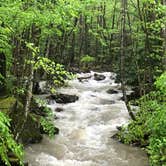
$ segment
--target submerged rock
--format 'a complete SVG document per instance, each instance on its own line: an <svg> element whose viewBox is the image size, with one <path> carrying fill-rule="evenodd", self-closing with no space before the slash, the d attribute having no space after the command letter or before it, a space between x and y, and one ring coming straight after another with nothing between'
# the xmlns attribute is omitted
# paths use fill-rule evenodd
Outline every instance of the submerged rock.
<svg viewBox="0 0 166 166"><path fill-rule="evenodd" d="M108 105L112 104L115 104L115 101L113 100L101 99L100 100L100 104L105 105L110 104Z"/></svg>
<svg viewBox="0 0 166 166"><path fill-rule="evenodd" d="M87 76L81 77L76 78L81 82L82 82L86 81L92 77L91 75Z"/></svg>
<svg viewBox="0 0 166 166"><path fill-rule="evenodd" d="M107 77L105 76L103 76L105 75L95 73L94 76L94 80L99 81L103 80Z"/></svg>
<svg viewBox="0 0 166 166"><path fill-rule="evenodd" d="M120 93L116 90L112 89L108 89L107 92L109 94L117 94Z"/></svg>
<svg viewBox="0 0 166 166"><path fill-rule="evenodd" d="M72 103L78 100L80 98L78 96L74 95L63 94L59 93L61 94L51 95L46 98L50 100L55 100L57 104L58 103L64 104L71 103Z"/></svg>
<svg viewBox="0 0 166 166"><path fill-rule="evenodd" d="M60 112L64 111L63 108L61 108L57 107L55 110L56 112Z"/></svg>
<svg viewBox="0 0 166 166"><path fill-rule="evenodd" d="M60 118L55 115L54 118L56 120Z"/></svg>

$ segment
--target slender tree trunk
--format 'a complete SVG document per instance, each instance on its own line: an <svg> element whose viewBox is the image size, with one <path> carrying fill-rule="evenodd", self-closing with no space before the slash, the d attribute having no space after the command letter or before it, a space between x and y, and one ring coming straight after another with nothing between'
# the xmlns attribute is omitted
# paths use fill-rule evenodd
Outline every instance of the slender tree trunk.
<svg viewBox="0 0 166 166"><path fill-rule="evenodd" d="M123 94L123 98L126 103L127 100L125 86L125 65L124 67L125 63L125 37L126 33L125 35L126 31L125 33L126 27L126 10L127 0L122 0L122 14L121 18L122 16L121 21L121 49L120 64L121 84Z"/></svg>
<svg viewBox="0 0 166 166"><path fill-rule="evenodd" d="M69 54L70 57L69 64L70 68L74 63L75 55L75 32L73 32L71 43L70 56Z"/></svg>
<svg viewBox="0 0 166 166"><path fill-rule="evenodd" d="M114 38L114 35L112 31L111 34L109 42L109 54L111 57L112 63L113 65L115 57L113 53L113 48L112 50L113 47L112 42ZM117 0L114 1L113 13L112 18L112 22L111 29L114 30L115 26L116 11L117 1Z"/></svg>
<svg viewBox="0 0 166 166"><path fill-rule="evenodd" d="M126 23L127 7L127 0L122 0L122 8L121 29L121 48L120 65L121 83L121 87L123 95L124 102L125 102L130 116L134 121L135 119L135 117L131 110L130 106L127 100L126 89L126 85L125 80L126 82L125 73L125 50L126 46L125 42L126 34Z"/></svg>
<svg viewBox="0 0 166 166"><path fill-rule="evenodd" d="M84 55L88 55L89 54L89 50L88 45L89 44L88 37L88 31L89 29L87 21L87 16L84 16Z"/></svg>
<svg viewBox="0 0 166 166"><path fill-rule="evenodd" d="M50 49L50 42L51 44L50 39L48 36L46 48L45 57L49 58L47 57L49 57Z"/></svg>
<svg viewBox="0 0 166 166"><path fill-rule="evenodd" d="M0 94L1 96L1 92L3 96L6 91L6 85L4 80L6 77L6 58L4 53L0 53L0 77L3 77L1 78L0 79Z"/></svg>
<svg viewBox="0 0 166 166"><path fill-rule="evenodd" d="M21 121L21 126L19 126L19 128L16 134L15 139L17 141L19 141L21 135L25 127L25 125L27 121L29 110L30 110L31 102L33 94L34 72L34 64L32 63L28 64L27 64L26 68L28 68L28 76L26 90L24 108L24 114L23 121ZM37 34L34 33L35 31L36 30L34 25L32 25L32 27L30 29L29 37L29 41L30 41L35 44L36 41L38 41L35 35ZM37 52L36 53L36 48L33 50L32 51L29 47L27 50L28 58L30 61L34 61L35 60L35 56Z"/></svg>
<svg viewBox="0 0 166 166"><path fill-rule="evenodd" d="M165 25L163 29L162 30L162 36L164 40L163 43L163 63L162 61L163 65L163 70L166 71L166 22L165 20ZM162 5L166 6L166 0L162 0ZM166 18L166 13L164 13L164 17Z"/></svg>
<svg viewBox="0 0 166 166"><path fill-rule="evenodd" d="M30 70L28 80L27 86L27 90L25 102L24 111L24 118L20 128L15 137L16 140L18 141L20 137L20 135L21 135L23 131L28 117L28 113L30 109L31 100L32 98L33 82L34 74L33 66L31 63L29 69Z"/></svg>

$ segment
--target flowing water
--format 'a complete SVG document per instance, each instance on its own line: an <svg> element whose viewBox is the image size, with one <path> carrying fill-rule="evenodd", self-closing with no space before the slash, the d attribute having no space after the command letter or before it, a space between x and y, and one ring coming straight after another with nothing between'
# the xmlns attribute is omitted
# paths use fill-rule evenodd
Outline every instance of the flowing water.
<svg viewBox="0 0 166 166"><path fill-rule="evenodd" d="M55 122L55 124L60 130L60 134L51 140L45 137L41 143L28 146L26 149L26 159L30 164L30 166L148 166L147 156L141 149L121 144L111 138L117 131L116 127L128 122L129 116L124 102L121 100L122 94L120 90L120 86L114 82L115 75L112 73L103 73L106 77L106 79L102 81L95 81L93 77L93 72L90 73L77 75L80 77L86 77L92 75L92 77L86 80L86 79L81 82L76 79L69 82L69 87L60 89L59 92L69 94L76 94L80 99L74 103L66 104L61 104L53 103L49 106L54 111L58 106L65 110L62 112L55 113L58 118ZM106 91L111 88L120 92L116 94L108 94Z"/></svg>

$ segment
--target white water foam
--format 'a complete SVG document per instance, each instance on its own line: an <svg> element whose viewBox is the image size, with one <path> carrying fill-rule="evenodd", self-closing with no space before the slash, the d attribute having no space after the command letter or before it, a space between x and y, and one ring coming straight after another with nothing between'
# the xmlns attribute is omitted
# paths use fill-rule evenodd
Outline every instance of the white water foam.
<svg viewBox="0 0 166 166"><path fill-rule="evenodd" d="M55 124L60 130L60 134L56 136L54 140L50 140L45 136L41 144L31 145L26 149L26 160L33 166L147 166L148 164L146 154L138 148L135 148L121 144L110 138L117 132L117 127L128 122L129 118L128 112L124 102L121 100L122 94L120 90L120 84L115 83L114 79L116 75L113 73L108 72L102 73L97 73L103 75L107 78L101 81L94 80L94 72L78 74L77 77L83 78L84 77L89 77L89 79L84 79L82 82L77 79L68 82L69 86L57 90L58 92L68 94L74 94L79 96L79 100L74 103L66 104L61 104L53 103L49 106L59 119L55 120ZM120 93L114 94L108 94L106 91L111 88ZM57 106L65 110L62 112L54 112Z"/></svg>

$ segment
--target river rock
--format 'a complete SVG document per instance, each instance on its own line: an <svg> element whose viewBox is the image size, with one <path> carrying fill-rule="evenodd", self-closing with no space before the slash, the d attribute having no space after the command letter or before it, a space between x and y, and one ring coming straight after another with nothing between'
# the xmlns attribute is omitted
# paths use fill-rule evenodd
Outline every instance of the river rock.
<svg viewBox="0 0 166 166"><path fill-rule="evenodd" d="M78 79L81 83L82 82L86 81L92 77L91 74L90 76L78 77Z"/></svg>
<svg viewBox="0 0 166 166"><path fill-rule="evenodd" d="M55 110L55 112L62 112L63 110L63 108L57 107Z"/></svg>
<svg viewBox="0 0 166 166"><path fill-rule="evenodd" d="M54 118L56 120L60 118L55 115Z"/></svg>
<svg viewBox="0 0 166 166"><path fill-rule="evenodd" d="M33 85L33 94L37 94L38 95L42 94L42 91L40 87L39 82L34 82Z"/></svg>
<svg viewBox="0 0 166 166"><path fill-rule="evenodd" d="M110 104L108 105L112 104L115 104L115 101L113 100L101 99L100 100L100 104L105 105Z"/></svg>
<svg viewBox="0 0 166 166"><path fill-rule="evenodd" d="M47 99L54 100L57 102L55 103L67 104L68 103L72 103L78 100L80 98L78 96L74 95L63 94L59 93L60 94L52 95L48 96Z"/></svg>
<svg viewBox="0 0 166 166"><path fill-rule="evenodd" d="M20 131L20 127L19 129L18 126L21 126L24 121L24 116L25 116L23 104L20 101L13 97L9 97L0 100L0 104L1 108L5 108L2 111L10 117L11 121L11 131L15 136L16 134L16 133ZM19 141L24 145L32 143L37 143L41 141L42 140L42 136L40 132L39 126L39 122L37 120L40 116L35 114L34 112L29 112L24 128L24 129L21 134L20 137Z"/></svg>
<svg viewBox="0 0 166 166"><path fill-rule="evenodd" d="M119 137L118 133L115 133L115 134L111 136L111 138L117 141L119 141L119 139L118 135Z"/></svg>
<svg viewBox="0 0 166 166"><path fill-rule="evenodd" d="M94 80L99 81L104 80L106 77L104 75L95 73L94 76Z"/></svg>
<svg viewBox="0 0 166 166"><path fill-rule="evenodd" d="M120 93L116 90L112 89L108 89L107 92L109 94L117 94Z"/></svg>
<svg viewBox="0 0 166 166"><path fill-rule="evenodd" d="M117 130L121 131L122 130L122 126L116 126Z"/></svg>
<svg viewBox="0 0 166 166"><path fill-rule="evenodd" d="M49 99L49 98L46 100L48 105L52 105L56 103L54 99Z"/></svg>

